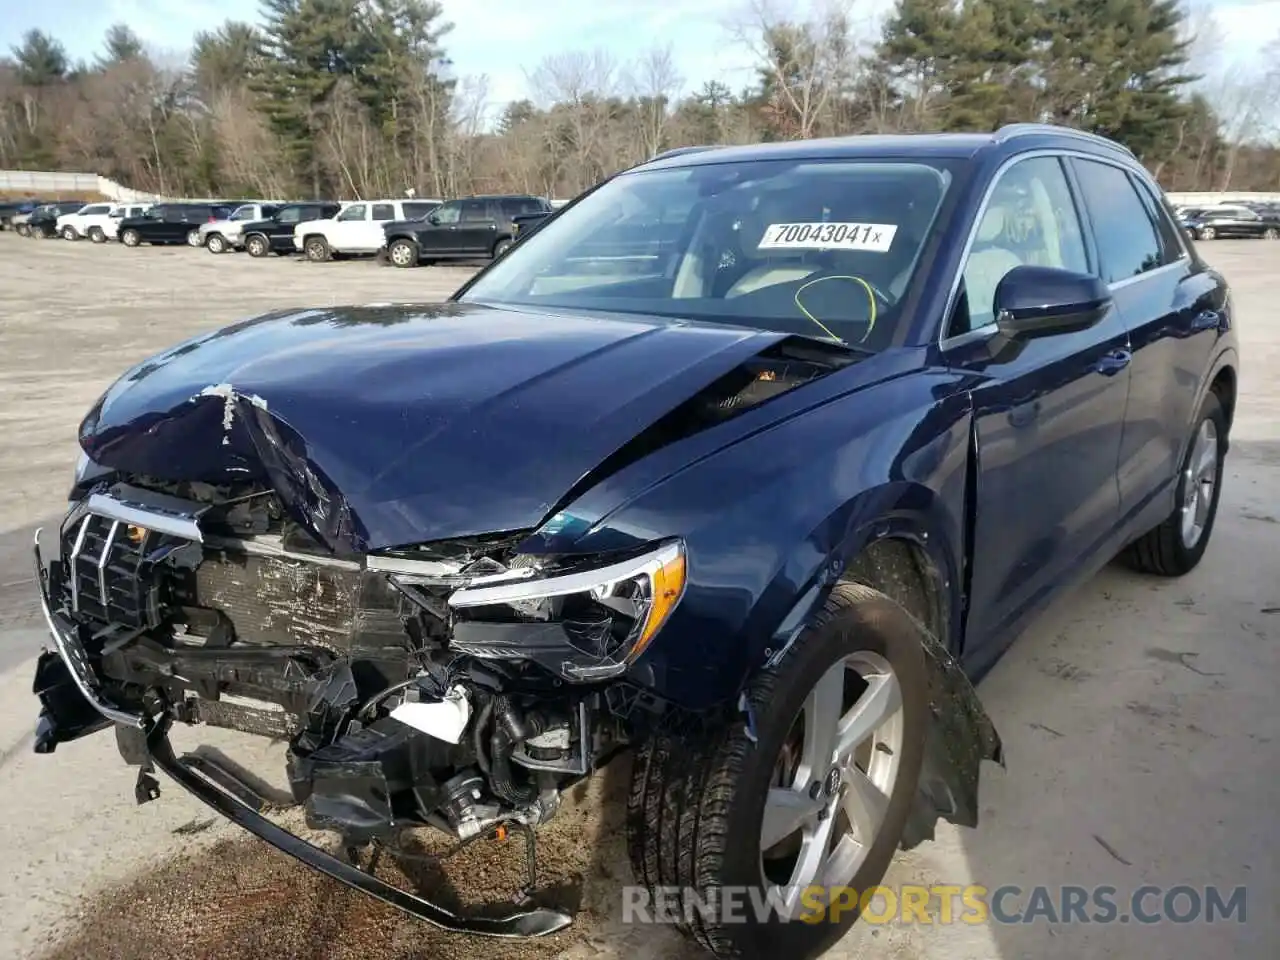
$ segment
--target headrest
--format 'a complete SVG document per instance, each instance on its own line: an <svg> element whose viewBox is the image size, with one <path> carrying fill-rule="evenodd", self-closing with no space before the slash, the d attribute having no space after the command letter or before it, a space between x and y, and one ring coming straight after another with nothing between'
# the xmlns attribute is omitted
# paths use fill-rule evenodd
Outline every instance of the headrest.
<svg viewBox="0 0 1280 960"><path fill-rule="evenodd" d="M990 204L984 214L977 233L977 241L981 243L992 243L1003 233L1006 217L1004 208L997 204Z"/></svg>

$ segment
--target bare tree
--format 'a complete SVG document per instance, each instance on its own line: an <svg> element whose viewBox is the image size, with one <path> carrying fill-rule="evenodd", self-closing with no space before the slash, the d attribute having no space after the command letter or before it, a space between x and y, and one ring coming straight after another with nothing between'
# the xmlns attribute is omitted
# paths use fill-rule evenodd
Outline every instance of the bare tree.
<svg viewBox="0 0 1280 960"><path fill-rule="evenodd" d="M728 25L731 38L750 51L757 60L766 79L766 90L775 113L786 121L796 136L803 138L814 136L839 94L851 86L857 70L856 45L852 36L852 0L825 0L801 18L782 13L774 0L749 0L747 12L740 22Z"/></svg>
<svg viewBox="0 0 1280 960"><path fill-rule="evenodd" d="M676 68L671 45L651 49L638 59L626 72L627 84L633 97L637 102L636 117L639 136L646 158L655 155L663 149L670 120L671 105L680 91L683 79Z"/></svg>

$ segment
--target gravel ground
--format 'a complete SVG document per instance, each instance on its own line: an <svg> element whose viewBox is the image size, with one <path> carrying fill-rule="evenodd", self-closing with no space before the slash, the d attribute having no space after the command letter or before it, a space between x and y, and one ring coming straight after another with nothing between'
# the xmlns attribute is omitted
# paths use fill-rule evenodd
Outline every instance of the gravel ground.
<svg viewBox="0 0 1280 960"><path fill-rule="evenodd" d="M562 935L535 942L474 941L447 936L324 880L217 819L171 785L160 802L137 808L132 801L132 778L106 735L63 746L53 758L30 754L35 703L30 694L31 661L43 638L31 592L29 551L33 527L56 520L75 453L73 434L84 411L122 368L188 335L277 307L440 299L469 275L461 266L398 270L355 261L317 265L292 260L25 239L0 233L0 549L0 850L11 865L0 877L0 954L45 960L356 958L374 960L484 956L490 960L694 957L669 931L621 924L619 884L629 882L616 802L626 770L609 771L540 835L542 883L551 900L580 909L578 921ZM1153 581L1110 567L1027 630L979 689L1009 748L1009 770L985 770L980 830L940 829L939 839L894 863L891 882L1113 885L1123 893L1148 884L1248 885L1248 916L1243 924L860 925L831 952L830 958L1066 958L1199 955L1275 956L1280 934L1274 899L1280 892L1280 844L1271 813L1280 803L1280 715L1274 710L1274 678L1280 675L1280 502L1280 339L1268 293L1280 266L1280 244L1240 241L1201 245L1233 282L1245 355L1239 409L1215 539L1200 569L1178 582ZM501 897L520 883L521 851L512 841L468 848L436 876L407 861L383 866L436 896ZM232 734L201 731L201 738L268 772L279 769L275 747Z"/></svg>

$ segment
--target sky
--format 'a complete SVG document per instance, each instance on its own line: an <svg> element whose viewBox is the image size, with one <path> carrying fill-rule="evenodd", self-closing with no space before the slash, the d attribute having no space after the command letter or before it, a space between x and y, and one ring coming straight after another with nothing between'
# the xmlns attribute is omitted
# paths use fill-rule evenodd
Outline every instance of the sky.
<svg viewBox="0 0 1280 960"><path fill-rule="evenodd" d="M459 76L488 76L488 97L496 104L529 95L528 75L544 57L573 50L604 50L620 62L633 61L652 49L669 45L686 90L715 78L737 89L752 80L750 51L732 38L725 25L748 8L748 0L442 0L446 18L455 26L444 42ZM215 28L227 19L257 20L259 0L45 0L0 0L0 50L7 50L30 28L39 28L61 39L73 59L90 59L100 50L102 35L111 23L126 22L153 48L182 57L196 31ZM1222 36L1219 57L1228 62L1254 62L1262 45L1280 34L1280 0L1190 0L1211 8ZM870 42L876 35L875 20L892 5L892 0L856 0L855 11ZM788 0L781 10L804 6L794 0Z"/></svg>

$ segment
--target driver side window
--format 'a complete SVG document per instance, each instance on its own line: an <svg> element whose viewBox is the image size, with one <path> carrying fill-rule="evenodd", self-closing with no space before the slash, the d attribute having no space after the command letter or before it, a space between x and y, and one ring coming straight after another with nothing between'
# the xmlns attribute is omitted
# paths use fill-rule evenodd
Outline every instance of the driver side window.
<svg viewBox="0 0 1280 960"><path fill-rule="evenodd" d="M453 224L458 222L460 216L461 208L459 204L445 204L434 210L434 215L437 223L442 224Z"/></svg>
<svg viewBox="0 0 1280 960"><path fill-rule="evenodd" d="M1088 273L1088 261L1077 209L1059 158L1039 157L1017 162L1003 173L992 191L982 215L963 272L962 294L951 319L947 335L953 336L994 323L994 300L997 287L1006 274L1020 265L1047 266Z"/></svg>
<svg viewBox="0 0 1280 960"><path fill-rule="evenodd" d="M362 204L353 204L341 212L337 219L344 222L351 221L360 221L365 219L366 211L366 205Z"/></svg>

